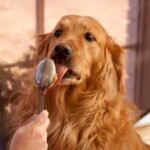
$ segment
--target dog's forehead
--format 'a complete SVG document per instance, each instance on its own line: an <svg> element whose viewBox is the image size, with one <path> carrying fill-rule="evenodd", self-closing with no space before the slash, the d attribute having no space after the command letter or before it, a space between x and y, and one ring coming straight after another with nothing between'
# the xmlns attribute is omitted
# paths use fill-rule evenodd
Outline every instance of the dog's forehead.
<svg viewBox="0 0 150 150"><path fill-rule="evenodd" d="M104 30L100 23L95 19L91 17L87 16L83 16L71 15L67 15L69 16L65 16L61 18L57 25L58 26L62 26L62 27L66 26L71 28L72 27L77 26L81 28L87 29L87 30L92 28L93 29L103 30L104 32Z"/></svg>
<svg viewBox="0 0 150 150"><path fill-rule="evenodd" d="M97 41L102 42L100 43L105 43L106 41L104 40L108 38L105 37L107 37L107 33L100 23L95 19L91 17L87 16L82 16L72 15L68 15L70 16L66 16L62 17L56 26L54 30L59 29L59 28L64 30L66 31L70 30L71 32L73 31L75 33L79 33L83 35L84 33L89 32L90 32L96 36Z"/></svg>

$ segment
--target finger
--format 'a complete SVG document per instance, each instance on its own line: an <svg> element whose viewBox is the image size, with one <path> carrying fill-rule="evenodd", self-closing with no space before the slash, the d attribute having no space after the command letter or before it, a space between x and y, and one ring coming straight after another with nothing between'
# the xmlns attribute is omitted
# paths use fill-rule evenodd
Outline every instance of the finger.
<svg viewBox="0 0 150 150"><path fill-rule="evenodd" d="M47 129L50 123L50 121L48 117L41 125L40 127L44 129L45 131Z"/></svg>
<svg viewBox="0 0 150 150"><path fill-rule="evenodd" d="M33 122L33 127L34 125L37 126L43 126L43 124L45 124L47 125L48 123L47 124L48 120L47 122L48 118L48 112L45 110L43 111L37 116ZM46 123L45 123L45 122L46 122Z"/></svg>
<svg viewBox="0 0 150 150"><path fill-rule="evenodd" d="M36 128L42 132L47 132L47 129L49 125L50 121L51 120L47 119L42 123L40 124L35 124L34 123L33 128Z"/></svg>
<svg viewBox="0 0 150 150"><path fill-rule="evenodd" d="M43 150L47 150L48 148L48 143L46 142L45 141L42 145Z"/></svg>
<svg viewBox="0 0 150 150"><path fill-rule="evenodd" d="M44 133L43 131L43 141L47 141L47 137L48 135L46 130Z"/></svg>

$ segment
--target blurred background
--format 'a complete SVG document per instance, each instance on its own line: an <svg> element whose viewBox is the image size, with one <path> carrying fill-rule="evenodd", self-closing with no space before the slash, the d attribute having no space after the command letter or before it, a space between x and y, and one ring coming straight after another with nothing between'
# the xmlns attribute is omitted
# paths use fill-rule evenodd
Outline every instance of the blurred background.
<svg viewBox="0 0 150 150"><path fill-rule="evenodd" d="M34 56L36 52L36 46L35 35L45 33L51 31L59 19L64 15L72 14L92 16L98 20L104 27L113 39L122 46L124 47L127 52L127 60L126 67L127 73L126 86L127 94L130 100L135 102L139 107L142 113L140 114L147 113L150 109L150 30L149 26L150 22L150 0L102 0L104 1L96 0L51 0L12 0L0 0L0 125L1 123L0 131L2 135L5 127L1 124L4 124L6 119L6 114L9 114L11 110L11 104L16 96L18 96L19 90L17 87L22 86L26 86L22 78L26 76L27 73L34 64Z"/></svg>

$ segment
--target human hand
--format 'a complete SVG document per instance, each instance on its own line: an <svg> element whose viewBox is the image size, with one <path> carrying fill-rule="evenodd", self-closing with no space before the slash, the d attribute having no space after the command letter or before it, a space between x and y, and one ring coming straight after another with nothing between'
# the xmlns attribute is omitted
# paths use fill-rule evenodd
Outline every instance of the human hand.
<svg viewBox="0 0 150 150"><path fill-rule="evenodd" d="M19 128L18 128L13 137L10 146L10 150L46 150L48 149L47 138L47 128L49 124L48 112L45 110L38 115L37 116L33 121L31 121L27 124Z"/></svg>

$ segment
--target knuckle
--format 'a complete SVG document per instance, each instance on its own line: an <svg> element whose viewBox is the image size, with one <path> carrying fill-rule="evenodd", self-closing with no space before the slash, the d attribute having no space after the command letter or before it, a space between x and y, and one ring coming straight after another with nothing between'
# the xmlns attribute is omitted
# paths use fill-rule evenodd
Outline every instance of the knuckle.
<svg viewBox="0 0 150 150"><path fill-rule="evenodd" d="M48 117L47 122L49 126L50 123L50 119Z"/></svg>
<svg viewBox="0 0 150 150"><path fill-rule="evenodd" d="M24 131L22 127L19 127L16 131L17 134L22 135Z"/></svg>
<svg viewBox="0 0 150 150"><path fill-rule="evenodd" d="M50 122L48 118L45 122L45 126L48 127L50 123Z"/></svg>
<svg viewBox="0 0 150 150"><path fill-rule="evenodd" d="M43 146L45 150L46 149L47 150L48 149L48 145L47 142L43 144L45 145Z"/></svg>
<svg viewBox="0 0 150 150"><path fill-rule="evenodd" d="M36 128L34 127L31 132L32 132L32 134L38 138L42 138L43 136L43 135L42 131L38 128Z"/></svg>

